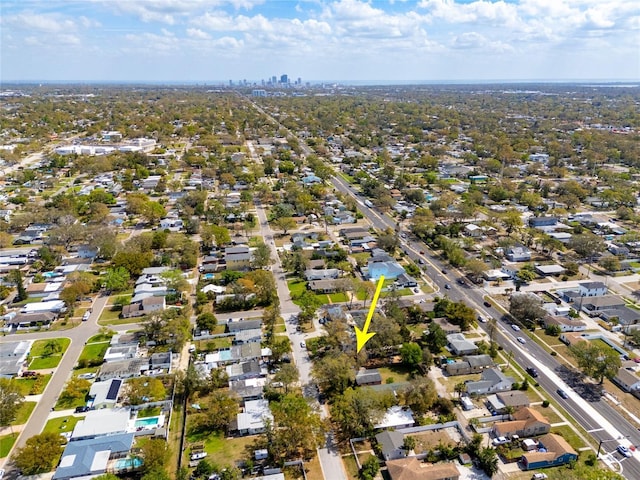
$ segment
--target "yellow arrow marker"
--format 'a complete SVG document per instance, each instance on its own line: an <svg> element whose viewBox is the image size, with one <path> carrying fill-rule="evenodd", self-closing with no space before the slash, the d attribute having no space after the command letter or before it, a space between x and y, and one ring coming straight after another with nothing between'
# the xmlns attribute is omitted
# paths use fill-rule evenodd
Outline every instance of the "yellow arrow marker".
<svg viewBox="0 0 640 480"><path fill-rule="evenodd" d="M368 341L370 339L375 335L375 331L370 333L368 331L376 306L384 281L384 276L381 275L379 279L373 299L364 325L361 331L356 325L355 329L357 342L357 353L361 350Z"/></svg>

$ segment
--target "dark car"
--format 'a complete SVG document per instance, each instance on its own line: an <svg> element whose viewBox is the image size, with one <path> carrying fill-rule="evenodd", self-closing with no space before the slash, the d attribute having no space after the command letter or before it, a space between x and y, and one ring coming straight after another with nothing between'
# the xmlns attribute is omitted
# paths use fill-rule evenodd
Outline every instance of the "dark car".
<svg viewBox="0 0 640 480"><path fill-rule="evenodd" d="M443 269L441 270L442 274L446 274L445 275L448 273L447 270Z"/></svg>
<svg viewBox="0 0 640 480"><path fill-rule="evenodd" d="M563 390L562 389L558 389L557 392L560 397L564 399L568 399L569 397L567 393Z"/></svg>
<svg viewBox="0 0 640 480"><path fill-rule="evenodd" d="M460 278L457 281L457 283L463 286L466 286L466 281L464 279Z"/></svg>
<svg viewBox="0 0 640 480"><path fill-rule="evenodd" d="M90 407L86 406L79 406L75 408L75 413L84 413L89 411L90 409Z"/></svg>
<svg viewBox="0 0 640 480"><path fill-rule="evenodd" d="M488 301L484 301L484 306L487 307L492 307L492 304Z"/></svg>
<svg viewBox="0 0 640 480"><path fill-rule="evenodd" d="M536 368L532 367L527 367L526 370L527 373L531 376L535 378L538 377L539 374Z"/></svg>
<svg viewBox="0 0 640 480"><path fill-rule="evenodd" d="M448 284L444 284L444 288L447 289L451 289L451 285L447 283Z"/></svg>

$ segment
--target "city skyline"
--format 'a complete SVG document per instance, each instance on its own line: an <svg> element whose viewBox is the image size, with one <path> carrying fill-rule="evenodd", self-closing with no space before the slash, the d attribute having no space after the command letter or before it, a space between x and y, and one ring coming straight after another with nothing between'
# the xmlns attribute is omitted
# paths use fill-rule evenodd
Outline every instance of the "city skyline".
<svg viewBox="0 0 640 480"><path fill-rule="evenodd" d="M287 73L292 82L300 77L304 82L405 83L508 81L631 81L640 79L640 4L632 0L552 0L485 1L481 0L362 1L358 0L323 1L215 0L151 0L73 1L9 0L2 3L0 73L1 82L42 81L185 83L210 83L246 80L253 85Z"/></svg>

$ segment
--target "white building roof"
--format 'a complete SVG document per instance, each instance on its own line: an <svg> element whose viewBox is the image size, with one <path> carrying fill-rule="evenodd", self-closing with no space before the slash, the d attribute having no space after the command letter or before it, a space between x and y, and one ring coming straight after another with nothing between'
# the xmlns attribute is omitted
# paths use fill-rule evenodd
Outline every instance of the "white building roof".
<svg viewBox="0 0 640 480"><path fill-rule="evenodd" d="M90 410L87 414L84 420L79 420L73 431L71 438L74 439L97 437L113 434L122 433L126 433L129 424L130 412L129 408L123 408L119 409L110 409Z"/></svg>
<svg viewBox="0 0 640 480"><path fill-rule="evenodd" d="M377 429L401 427L402 426L411 425L415 423L412 410L409 408L397 405L388 409L380 422L373 427Z"/></svg>

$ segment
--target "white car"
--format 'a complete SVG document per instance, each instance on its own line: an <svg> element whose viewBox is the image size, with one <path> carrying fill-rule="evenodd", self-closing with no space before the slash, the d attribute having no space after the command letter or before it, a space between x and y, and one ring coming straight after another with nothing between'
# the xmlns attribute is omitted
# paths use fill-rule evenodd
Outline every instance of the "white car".
<svg viewBox="0 0 640 480"><path fill-rule="evenodd" d="M514 331L520 331L520 327L518 325L512 324L511 327Z"/></svg>
<svg viewBox="0 0 640 480"><path fill-rule="evenodd" d="M505 444L509 442L509 441L506 437L502 436L495 438L492 440L492 444L495 446Z"/></svg>
<svg viewBox="0 0 640 480"><path fill-rule="evenodd" d="M301 343L300 341L300 347L302 348L306 348L306 344L303 340Z"/></svg>
<svg viewBox="0 0 640 480"><path fill-rule="evenodd" d="M95 373L84 373L78 375L78 378L88 380L93 379L97 376L96 375Z"/></svg>
<svg viewBox="0 0 640 480"><path fill-rule="evenodd" d="M631 451L626 446L622 445L618 445L617 450L619 453L626 457L630 457L633 455Z"/></svg>
<svg viewBox="0 0 640 480"><path fill-rule="evenodd" d="M525 344L526 343L526 339L523 337L517 337L517 341L522 344Z"/></svg>

